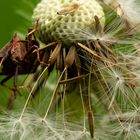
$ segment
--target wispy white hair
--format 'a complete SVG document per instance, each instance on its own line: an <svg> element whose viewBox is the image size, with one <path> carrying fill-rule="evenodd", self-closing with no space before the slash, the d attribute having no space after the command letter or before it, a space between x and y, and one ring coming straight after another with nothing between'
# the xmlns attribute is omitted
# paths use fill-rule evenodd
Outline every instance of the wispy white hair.
<svg viewBox="0 0 140 140"><path fill-rule="evenodd" d="M138 0L103 0L107 5L111 5L113 8L118 6L122 12L124 18L128 20L130 23L135 25L140 23L140 7L139 9L140 5L140 1Z"/></svg>

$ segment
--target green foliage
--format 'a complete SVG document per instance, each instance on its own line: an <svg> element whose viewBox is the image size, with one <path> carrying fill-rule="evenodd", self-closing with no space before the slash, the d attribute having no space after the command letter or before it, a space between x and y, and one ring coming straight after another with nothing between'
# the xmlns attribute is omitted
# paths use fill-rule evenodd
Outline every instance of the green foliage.
<svg viewBox="0 0 140 140"><path fill-rule="evenodd" d="M33 9L35 6L39 1L40 0L19 0L21 1L15 0L5 0L0 2L0 15L1 19L0 26L0 36L1 40L0 43L0 47L3 47L11 38L14 32L18 32L22 34L25 34L27 32L28 26L29 28L32 24L32 20L31 16L32 16Z"/></svg>

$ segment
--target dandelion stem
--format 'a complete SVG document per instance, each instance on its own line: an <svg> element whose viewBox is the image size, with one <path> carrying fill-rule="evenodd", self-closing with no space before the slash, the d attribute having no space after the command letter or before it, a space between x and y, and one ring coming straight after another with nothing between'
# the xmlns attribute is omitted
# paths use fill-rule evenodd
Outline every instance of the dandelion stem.
<svg viewBox="0 0 140 140"><path fill-rule="evenodd" d="M90 112L92 110L91 103L91 88L90 90L91 86L90 88L91 84L91 76L92 72L91 74L92 68L93 59L92 57L92 62L91 63L89 75L88 84L88 108Z"/></svg>
<svg viewBox="0 0 140 140"><path fill-rule="evenodd" d="M29 94L24 106L21 114L19 120L22 119L24 113L26 109L30 99L31 99L32 95L32 94L40 79L46 71L48 69L49 65L43 70L43 71L40 75L36 81Z"/></svg>
<svg viewBox="0 0 140 140"><path fill-rule="evenodd" d="M44 117L43 120L45 120L47 116L53 101L56 91L58 87L60 81L63 75L67 68L67 65L62 72L56 84L56 86L53 92L49 105Z"/></svg>
<svg viewBox="0 0 140 140"><path fill-rule="evenodd" d="M64 129L66 129L65 118L65 101L66 89L67 85L66 82L63 86L64 89L62 99L62 107L63 121ZM65 80L69 79L68 78L67 72L68 74L67 70L67 68L64 73L65 73ZM65 60L66 58L66 50L65 48L63 52L65 53L63 53L64 57Z"/></svg>
<svg viewBox="0 0 140 140"><path fill-rule="evenodd" d="M83 96L82 91L81 81L79 84L80 94L82 105L84 118L83 119L83 132L87 131L86 130L86 114L85 109ZM78 77L80 75L78 72Z"/></svg>
<svg viewBox="0 0 140 140"><path fill-rule="evenodd" d="M91 78L92 70L93 60L93 56L92 59L90 69L88 83L88 116L89 126L90 132L92 139L94 136L94 116L91 103Z"/></svg>

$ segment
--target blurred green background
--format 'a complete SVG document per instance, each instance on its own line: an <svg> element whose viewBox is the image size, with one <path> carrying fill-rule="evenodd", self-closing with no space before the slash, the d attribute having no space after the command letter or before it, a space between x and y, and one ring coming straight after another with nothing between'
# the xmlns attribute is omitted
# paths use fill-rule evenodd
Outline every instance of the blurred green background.
<svg viewBox="0 0 140 140"><path fill-rule="evenodd" d="M5 0L0 2L0 35L0 47L2 47L9 41L12 36L12 35L14 32L18 32L22 35L25 34L28 27L32 25L31 18L32 13L33 9L39 0L9 0Z"/></svg>

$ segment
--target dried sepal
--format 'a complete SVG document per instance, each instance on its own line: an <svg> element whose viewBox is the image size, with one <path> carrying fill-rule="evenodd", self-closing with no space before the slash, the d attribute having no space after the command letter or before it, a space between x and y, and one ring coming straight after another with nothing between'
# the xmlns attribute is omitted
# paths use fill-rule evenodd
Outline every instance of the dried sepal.
<svg viewBox="0 0 140 140"><path fill-rule="evenodd" d="M50 56L49 61L48 59L48 64L51 65L52 64L56 61L57 57L60 52L61 48L61 43L59 42L56 46L51 55Z"/></svg>
<svg viewBox="0 0 140 140"><path fill-rule="evenodd" d="M72 46L69 51L66 57L65 63L67 67L71 66L74 62L76 53L76 48L73 46Z"/></svg>

